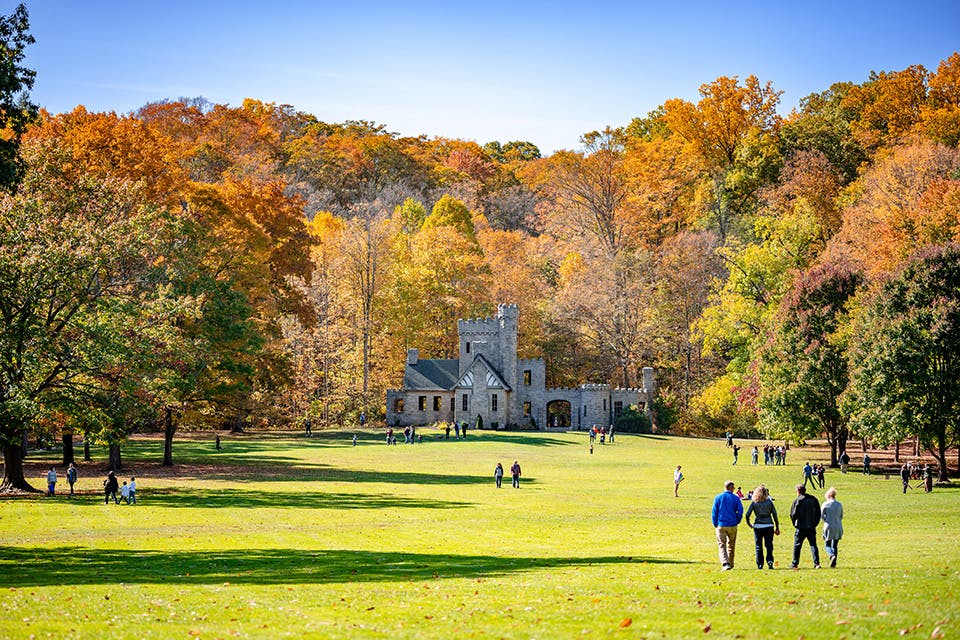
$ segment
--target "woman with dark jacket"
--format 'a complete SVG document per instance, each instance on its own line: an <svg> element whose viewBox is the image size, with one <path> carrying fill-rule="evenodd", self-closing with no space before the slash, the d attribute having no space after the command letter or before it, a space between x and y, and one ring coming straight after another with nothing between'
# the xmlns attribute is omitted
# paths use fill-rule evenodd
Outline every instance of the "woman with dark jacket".
<svg viewBox="0 0 960 640"><path fill-rule="evenodd" d="M112 496L116 504L119 504L119 500L117 496L118 486L118 481L115 475L114 471L110 470L107 477L104 481L105 495L105 505L109 502L110 497Z"/></svg>
<svg viewBox="0 0 960 640"><path fill-rule="evenodd" d="M754 530L756 549L756 560L758 569L762 569L764 561L763 546L766 546L766 561L769 568L773 569L774 564L773 547L773 537L780 534L777 511L766 487L762 484L752 492L752 500L746 513L746 524ZM751 514L755 519L751 524Z"/></svg>

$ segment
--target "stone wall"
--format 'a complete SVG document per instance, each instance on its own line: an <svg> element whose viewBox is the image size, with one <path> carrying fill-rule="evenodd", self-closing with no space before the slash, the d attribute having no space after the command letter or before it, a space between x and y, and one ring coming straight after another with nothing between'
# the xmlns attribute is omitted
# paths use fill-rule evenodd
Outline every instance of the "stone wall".
<svg viewBox="0 0 960 640"><path fill-rule="evenodd" d="M387 405L386 418L387 427L422 425L440 421L452 421L454 414L451 410L451 401L455 394L451 391L423 390L418 391L388 390L386 394ZM403 411L398 413L395 409L398 398L403 400ZM440 397L440 409L435 412L434 407L434 397ZM419 410L419 400L421 396L425 397L424 410Z"/></svg>

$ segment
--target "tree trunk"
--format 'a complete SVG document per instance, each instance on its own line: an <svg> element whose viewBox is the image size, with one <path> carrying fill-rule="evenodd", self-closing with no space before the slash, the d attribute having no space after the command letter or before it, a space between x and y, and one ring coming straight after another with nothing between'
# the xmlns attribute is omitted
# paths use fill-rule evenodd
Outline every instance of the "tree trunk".
<svg viewBox="0 0 960 640"><path fill-rule="evenodd" d="M62 464L65 466L75 462L74 455L74 449L73 436L72 432L64 432L62 435L62 443L63 455Z"/></svg>
<svg viewBox="0 0 960 640"><path fill-rule="evenodd" d="M172 409L168 406L165 411L164 422L164 450L162 466L173 466L172 453L172 449L173 437L176 429L172 414Z"/></svg>
<svg viewBox="0 0 960 640"><path fill-rule="evenodd" d="M23 469L23 449L18 445L8 444L3 447L4 459L4 475L2 483L0 486L0 493L15 493L19 492L30 493L40 493L40 491L34 488L29 484L24 476Z"/></svg>
<svg viewBox="0 0 960 640"><path fill-rule="evenodd" d="M838 428L834 422L826 419L823 423L827 441L830 447L830 467L834 468L838 467L838 450L840 445L839 441L841 436L842 428Z"/></svg>
<svg viewBox="0 0 960 640"><path fill-rule="evenodd" d="M840 454L846 451L849 434L848 427L845 425L838 430L838 450ZM838 459L831 461L831 466L835 467L839 465L839 454Z"/></svg>
<svg viewBox="0 0 960 640"><path fill-rule="evenodd" d="M115 472L119 472L122 468L121 451L119 443L111 443L109 446L109 469Z"/></svg>
<svg viewBox="0 0 960 640"><path fill-rule="evenodd" d="M22 451L21 459L26 458L28 453L29 447L28 434L25 428L21 436L21 453Z"/></svg>
<svg viewBox="0 0 960 640"><path fill-rule="evenodd" d="M914 456L919 456L920 454L921 448L919 435L916 435L914 441Z"/></svg>
<svg viewBox="0 0 960 640"><path fill-rule="evenodd" d="M899 463L900 461L900 442L898 439L895 444L895 462Z"/></svg>
<svg viewBox="0 0 960 640"><path fill-rule="evenodd" d="M937 438L937 450L932 452L937 460L939 468L938 477L938 481L947 482L949 479L949 470L947 466L947 452L946 439L944 435L940 434Z"/></svg>
<svg viewBox="0 0 960 640"><path fill-rule="evenodd" d="M84 444L83 448L84 452L84 461L89 463L92 459L90 453L90 443L89 445L90 437L90 433L84 433Z"/></svg>
<svg viewBox="0 0 960 640"><path fill-rule="evenodd" d="M243 433L243 415L238 412L230 421L231 426L230 431L232 433Z"/></svg>

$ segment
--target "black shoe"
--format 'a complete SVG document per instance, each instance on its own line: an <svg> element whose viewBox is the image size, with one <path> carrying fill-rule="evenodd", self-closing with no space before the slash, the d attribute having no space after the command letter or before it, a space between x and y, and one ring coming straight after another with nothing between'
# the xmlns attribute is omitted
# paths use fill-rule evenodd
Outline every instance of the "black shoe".
<svg viewBox="0 0 960 640"><path fill-rule="evenodd" d="M836 556L832 556L830 562L831 569L832 568L836 568L837 558Z"/></svg>
<svg viewBox="0 0 960 640"><path fill-rule="evenodd" d="M773 570L774 568L774 563L772 562L768 562L768 565L769 569Z"/></svg>

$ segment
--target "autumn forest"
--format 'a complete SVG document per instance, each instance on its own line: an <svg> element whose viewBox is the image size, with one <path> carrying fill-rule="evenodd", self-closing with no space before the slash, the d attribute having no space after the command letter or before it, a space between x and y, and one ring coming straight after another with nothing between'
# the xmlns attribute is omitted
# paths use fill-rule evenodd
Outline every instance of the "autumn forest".
<svg viewBox="0 0 960 640"><path fill-rule="evenodd" d="M659 390L655 427L675 433L736 433L792 439L827 436L836 454L848 437L869 437L882 444L917 434L946 466L945 450L957 443L960 399L960 54L954 53L933 71L917 66L838 81L784 115L775 81L723 76L701 85L697 102L668 98L649 114L582 135L580 148L545 155L532 143L401 136L372 121L329 122L294 107L249 99L237 107L184 98L147 104L133 113L47 112L4 95L4 194L0 203L0 417L8 483L24 438L82 434L117 448L132 431L296 426L309 416L315 427L353 424L362 410L374 422L383 414L385 390L400 385L407 348L418 347L422 357L457 357L456 319L491 315L500 301L520 305L520 357L545 357L549 386L573 386L589 380L636 387L643 366L654 366ZM16 50L15 15L5 23L8 52ZM28 69L13 73L29 89Z"/></svg>

